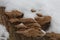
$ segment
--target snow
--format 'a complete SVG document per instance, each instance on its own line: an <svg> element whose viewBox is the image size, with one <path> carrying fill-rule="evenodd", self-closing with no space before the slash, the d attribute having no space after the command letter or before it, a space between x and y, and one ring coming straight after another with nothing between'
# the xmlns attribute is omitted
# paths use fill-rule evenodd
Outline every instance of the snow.
<svg viewBox="0 0 60 40"><path fill-rule="evenodd" d="M6 29L5 26L4 26L0 24L0 40L7 40L9 38L9 34Z"/></svg>
<svg viewBox="0 0 60 40"><path fill-rule="evenodd" d="M2 6L6 6L6 11L8 11L15 10L15 9L23 12L24 13L24 17L27 18L33 18L33 20L36 15L36 13L40 12L40 13L44 15L48 15L52 17L51 24L51 26L49 30L47 31L50 32L60 33L60 0L0 0L0 5ZM33 13L29 10L33 9L37 10L37 12ZM40 11L39 12L39 10L40 10Z"/></svg>

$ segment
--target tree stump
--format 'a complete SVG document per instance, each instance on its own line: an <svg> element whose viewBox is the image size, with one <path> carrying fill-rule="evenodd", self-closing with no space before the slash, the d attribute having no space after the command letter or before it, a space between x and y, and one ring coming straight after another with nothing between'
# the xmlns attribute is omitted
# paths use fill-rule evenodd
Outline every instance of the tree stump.
<svg viewBox="0 0 60 40"><path fill-rule="evenodd" d="M9 40L46 40L45 38L43 38L46 35L46 32L43 30L42 25L47 25L47 24L45 24L46 22L49 23L51 18L49 17L48 18L46 17L47 20L45 20L45 18L43 19L42 20L45 20L44 22L42 21L43 24L42 25L40 24L41 20L38 20L38 18L32 19L32 18L25 18L23 17L25 15L22 12L16 10L14 10L10 12L5 12L5 7L0 7L0 14L2 15L0 16L2 22L1 22L4 25L5 25L10 35L10 36ZM40 16L39 19L41 19ZM47 26L44 26L44 28ZM40 21L40 22L39 21ZM49 25L48 25L49 26Z"/></svg>

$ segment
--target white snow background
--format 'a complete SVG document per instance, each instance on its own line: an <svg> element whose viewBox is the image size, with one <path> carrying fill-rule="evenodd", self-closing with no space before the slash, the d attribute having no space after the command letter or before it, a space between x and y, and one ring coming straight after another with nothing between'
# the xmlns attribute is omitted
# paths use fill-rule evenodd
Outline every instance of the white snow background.
<svg viewBox="0 0 60 40"><path fill-rule="evenodd" d="M8 11L15 10L15 9L23 12L24 13L24 17L27 18L34 18L35 17L37 12L43 13L41 14L46 15L48 15L52 17L50 29L47 31L50 32L60 33L60 0L0 0L0 6L5 6L6 7L6 11ZM0 26L1 30L0 28L0 31L1 33L5 33L3 32L1 32L3 30L5 30L3 26ZM29 10L34 9L38 11L35 13L33 13ZM39 10L40 10L41 11L39 11ZM5 32L6 33L6 30ZM0 33L0 35L1 35L1 34ZM5 34L5 35L6 35L6 34Z"/></svg>

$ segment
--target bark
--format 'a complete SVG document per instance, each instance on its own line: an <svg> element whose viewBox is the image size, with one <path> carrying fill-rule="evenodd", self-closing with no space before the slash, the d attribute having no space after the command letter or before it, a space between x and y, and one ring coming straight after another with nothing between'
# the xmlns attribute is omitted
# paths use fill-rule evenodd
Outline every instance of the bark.
<svg viewBox="0 0 60 40"><path fill-rule="evenodd" d="M21 12L18 12L18 11L12 11L12 12L10 12L11 14L9 15L9 14L6 14L6 12L5 12L5 7L0 7L0 24L2 24L6 26L6 28L8 31L10 35L10 37L9 40L60 40L60 34L56 34L56 33L48 33L44 35L44 33L41 31L43 28L46 28L46 25L47 25L47 28L50 25L51 17L50 16L45 16L44 18L40 18L43 17L42 15L38 14L39 17L34 20L30 18L27 18L27 19L26 18L23 18L23 16L22 16L23 14ZM45 26L45 27L42 28L42 26ZM21 13L20 15L19 13ZM14 14L14 16L12 14ZM15 13L17 13L15 14ZM16 14L18 14L16 15ZM8 12L9 13L9 12ZM12 16L11 15L12 15ZM48 25L47 25L48 24ZM42 25L42 26L41 25ZM42 28L42 29L41 29Z"/></svg>

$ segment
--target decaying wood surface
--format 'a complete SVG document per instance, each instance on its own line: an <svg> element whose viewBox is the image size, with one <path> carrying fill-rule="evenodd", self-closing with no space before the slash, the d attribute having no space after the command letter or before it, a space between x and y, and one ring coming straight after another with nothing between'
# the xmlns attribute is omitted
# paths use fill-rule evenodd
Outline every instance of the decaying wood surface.
<svg viewBox="0 0 60 40"><path fill-rule="evenodd" d="M1 13L1 18L2 24L6 26L6 28L11 35L10 36L10 40L16 39L13 37L15 35L11 32L13 31L14 32L12 28L12 24L11 26L10 23L6 20L8 20L6 16L4 15L5 13L5 7L0 7L0 13L1 11L0 15Z"/></svg>
<svg viewBox="0 0 60 40"><path fill-rule="evenodd" d="M4 7L2 7L0 9L2 12L1 12L2 24L5 25L9 33L10 33L10 37L9 40L20 40L21 39L21 40L29 40L30 39L30 40L33 40L34 39L34 37L41 36L41 37L44 36L45 34L42 32L40 27L42 27L34 19L31 18L24 18L22 17L23 14L20 12L19 11L5 12L5 8ZM22 22L26 27L20 27ZM19 28L16 27L19 25ZM27 36L29 39L27 39ZM20 13L20 14L19 14ZM20 25L19 24L20 24ZM38 25L37 24L38 24ZM17 25L17 26L16 25Z"/></svg>
<svg viewBox="0 0 60 40"><path fill-rule="evenodd" d="M44 16L40 14L37 14L38 17L34 18L36 19L28 18L23 18L24 14L23 13L16 10L14 10L10 12L5 12L5 7L0 7L0 24L2 24L6 26L6 28L10 34L10 36L9 40L60 40L60 34L52 33L45 33L44 29L45 30L47 30L50 25L51 19L51 17L49 16ZM34 9L33 12L35 12Z"/></svg>

